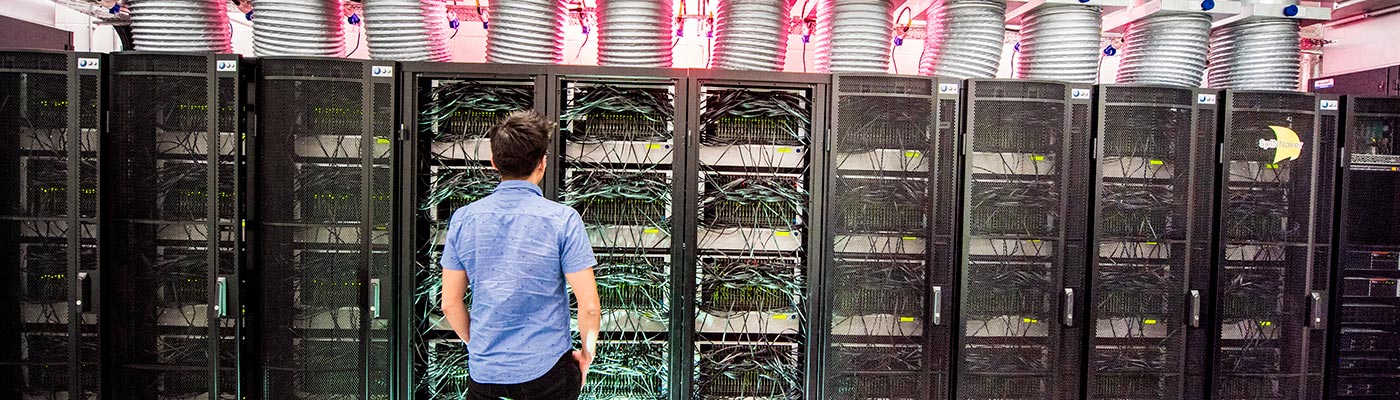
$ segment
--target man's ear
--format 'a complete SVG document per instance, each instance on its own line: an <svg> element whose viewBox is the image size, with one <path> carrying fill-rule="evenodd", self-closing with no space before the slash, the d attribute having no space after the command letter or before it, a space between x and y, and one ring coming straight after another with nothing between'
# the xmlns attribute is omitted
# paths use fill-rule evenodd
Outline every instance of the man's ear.
<svg viewBox="0 0 1400 400"><path fill-rule="evenodd" d="M537 167L536 172L540 172L544 171L547 167L548 155L544 155L541 159Z"/></svg>

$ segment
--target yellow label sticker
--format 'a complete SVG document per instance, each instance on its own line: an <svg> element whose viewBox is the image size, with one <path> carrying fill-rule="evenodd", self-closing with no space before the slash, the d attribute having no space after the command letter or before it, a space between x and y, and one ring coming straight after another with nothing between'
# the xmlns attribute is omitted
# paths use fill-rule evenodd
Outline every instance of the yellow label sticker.
<svg viewBox="0 0 1400 400"><path fill-rule="evenodd" d="M1158 242L1153 241L1149 241L1144 243L1147 245L1149 245L1153 246L1158 245Z"/></svg>
<svg viewBox="0 0 1400 400"><path fill-rule="evenodd" d="M1028 323L1038 323L1038 319L1028 318L1023 318L1023 322Z"/></svg>
<svg viewBox="0 0 1400 400"><path fill-rule="evenodd" d="M1265 168L1268 169L1279 169L1281 165L1272 163L1266 163L1268 164L1264 164Z"/></svg>
<svg viewBox="0 0 1400 400"><path fill-rule="evenodd" d="M900 322L907 323L911 322L915 322L915 317L911 317L905 316L899 318Z"/></svg>
<svg viewBox="0 0 1400 400"><path fill-rule="evenodd" d="M776 151L780 153L789 153L793 152L793 148L787 147L778 147Z"/></svg>
<svg viewBox="0 0 1400 400"><path fill-rule="evenodd" d="M386 138L378 138L377 141L380 144L390 144L390 140Z"/></svg>
<svg viewBox="0 0 1400 400"><path fill-rule="evenodd" d="M1259 324L1261 326L1272 326L1272 322L1270 321L1260 321Z"/></svg>
<svg viewBox="0 0 1400 400"><path fill-rule="evenodd" d="M913 236L903 236L902 239L907 241L911 241L918 240L918 238Z"/></svg>
<svg viewBox="0 0 1400 400"><path fill-rule="evenodd" d="M1034 243L1039 243L1043 241L1039 239L1038 239L1030 239L1029 242Z"/></svg>
<svg viewBox="0 0 1400 400"><path fill-rule="evenodd" d="M651 143L653 144L648 144L647 147L649 149L658 149L662 148L662 145L661 144Z"/></svg>
<svg viewBox="0 0 1400 400"><path fill-rule="evenodd" d="M788 315L784 314L774 314L772 317L773 319L784 320L788 319Z"/></svg>
<svg viewBox="0 0 1400 400"><path fill-rule="evenodd" d="M777 236L782 237L786 237L791 236L791 232L787 231L777 231L774 233L776 237Z"/></svg>
<svg viewBox="0 0 1400 400"><path fill-rule="evenodd" d="M1157 324L1158 321L1154 319L1146 319L1145 321L1144 319L1144 324L1150 325L1154 325Z"/></svg>
<svg viewBox="0 0 1400 400"><path fill-rule="evenodd" d="M1149 160L1149 164L1154 165L1164 165L1164 161L1163 160L1151 159Z"/></svg>
<svg viewBox="0 0 1400 400"><path fill-rule="evenodd" d="M922 155L921 151L912 150L904 152L904 156L908 158L916 158L922 156Z"/></svg>
<svg viewBox="0 0 1400 400"><path fill-rule="evenodd" d="M1035 161L1043 161L1045 160L1045 156L1041 155L1031 155L1030 158Z"/></svg>
<svg viewBox="0 0 1400 400"><path fill-rule="evenodd" d="M643 233L648 234L655 234L659 233L659 229L657 228L646 228L648 229L644 229Z"/></svg>

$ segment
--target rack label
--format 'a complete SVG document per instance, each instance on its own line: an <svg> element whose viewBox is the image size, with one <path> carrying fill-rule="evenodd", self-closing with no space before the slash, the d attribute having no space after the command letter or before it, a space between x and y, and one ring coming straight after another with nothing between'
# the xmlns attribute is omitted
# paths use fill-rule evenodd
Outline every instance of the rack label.
<svg viewBox="0 0 1400 400"><path fill-rule="evenodd" d="M1315 80L1313 85L1314 89L1325 89L1334 87L1334 79L1330 78L1326 79Z"/></svg>
<svg viewBox="0 0 1400 400"><path fill-rule="evenodd" d="M954 94L958 93L959 88L958 84L945 83L943 84L939 84L938 91L939 94Z"/></svg>
<svg viewBox="0 0 1400 400"><path fill-rule="evenodd" d="M1205 104L1212 105L1217 103L1217 96L1213 94L1198 94L1198 104Z"/></svg>
<svg viewBox="0 0 1400 400"><path fill-rule="evenodd" d="M1092 94L1091 90L1087 89L1071 89L1071 99L1087 99L1091 98L1091 94Z"/></svg>
<svg viewBox="0 0 1400 400"><path fill-rule="evenodd" d="M78 69L85 70L95 70L100 68L100 60L97 58L77 58L77 65Z"/></svg>
<svg viewBox="0 0 1400 400"><path fill-rule="evenodd" d="M236 72L238 68L238 64L237 61L231 60L218 60L216 63L216 72Z"/></svg>
<svg viewBox="0 0 1400 400"><path fill-rule="evenodd" d="M394 67L390 66L372 66L371 71L372 77L393 77L394 71Z"/></svg>
<svg viewBox="0 0 1400 400"><path fill-rule="evenodd" d="M1339 102L1336 100L1321 100L1320 105L1321 110L1328 111L1334 111L1339 109Z"/></svg>

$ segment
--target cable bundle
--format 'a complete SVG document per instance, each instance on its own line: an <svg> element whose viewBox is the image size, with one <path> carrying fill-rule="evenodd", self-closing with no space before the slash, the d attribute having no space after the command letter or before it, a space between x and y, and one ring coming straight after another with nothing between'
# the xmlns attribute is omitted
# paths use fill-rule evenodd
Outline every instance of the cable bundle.
<svg viewBox="0 0 1400 400"><path fill-rule="evenodd" d="M570 122L563 133L569 141L579 143L595 143L607 140L668 141L674 136L669 124L674 118L674 98L668 91L651 89L617 87L611 84L576 88L560 120Z"/></svg>
<svg viewBox="0 0 1400 400"><path fill-rule="evenodd" d="M472 81L461 81L444 84L431 89L425 94L426 98L421 106L419 127L422 132L434 134L439 141L452 141L485 137L489 128L497 123L499 119L509 112L533 109L533 92L525 87L485 84Z"/></svg>
<svg viewBox="0 0 1400 400"><path fill-rule="evenodd" d="M796 179L781 177L738 177L715 185L701 196L699 207L704 212L701 224L707 227L716 228L749 226L785 228L793 231L802 226L801 218L805 213L809 194Z"/></svg>
<svg viewBox="0 0 1400 400"><path fill-rule="evenodd" d="M715 91L705 98L704 109L701 113L700 122L703 127L701 133L701 143L708 146L718 146L740 144L788 144L807 145L806 128L811 125L807 99L798 94L780 91L765 92L739 89Z"/></svg>

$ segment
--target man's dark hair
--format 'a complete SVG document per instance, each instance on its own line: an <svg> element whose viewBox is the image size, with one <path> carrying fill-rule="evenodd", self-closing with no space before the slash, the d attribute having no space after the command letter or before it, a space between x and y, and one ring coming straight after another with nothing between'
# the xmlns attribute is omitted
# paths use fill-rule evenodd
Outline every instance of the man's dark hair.
<svg viewBox="0 0 1400 400"><path fill-rule="evenodd" d="M551 122L535 111L518 111L510 114L488 131L488 135L494 164L501 174L503 179L525 179L538 167L546 153L551 132L553 127Z"/></svg>

